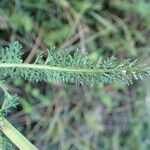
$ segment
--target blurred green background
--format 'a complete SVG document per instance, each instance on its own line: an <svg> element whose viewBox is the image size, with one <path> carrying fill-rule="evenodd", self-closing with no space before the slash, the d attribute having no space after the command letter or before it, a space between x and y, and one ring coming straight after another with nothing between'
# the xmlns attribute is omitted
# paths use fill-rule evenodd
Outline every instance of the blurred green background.
<svg viewBox="0 0 150 150"><path fill-rule="evenodd" d="M18 80L12 81L9 78L12 90L20 95L20 105L16 110L12 110L8 117L11 122L32 142L41 150L133 150L150 150L150 80L140 81L135 81L133 85L127 86L120 83L112 84L98 84L93 87L79 86L70 84L70 85L54 81L34 83L29 83L25 81ZM139 58L141 64L150 64L150 0L0 0L0 46L4 46L16 40L22 43L24 52L24 60L29 63L34 58L37 51L44 51L46 56L47 49L54 47L59 51L65 50L72 52L78 49L84 53L88 53L90 59L95 61L100 57L105 58L114 55L119 59L130 58L134 59Z"/></svg>

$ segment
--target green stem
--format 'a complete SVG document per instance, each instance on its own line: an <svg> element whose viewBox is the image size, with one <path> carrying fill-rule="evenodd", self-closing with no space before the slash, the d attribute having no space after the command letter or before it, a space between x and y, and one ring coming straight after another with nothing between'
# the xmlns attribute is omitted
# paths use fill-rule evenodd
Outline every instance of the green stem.
<svg viewBox="0 0 150 150"><path fill-rule="evenodd" d="M0 63L0 68L19 68L34 69L45 70L58 71L69 72L84 73L102 73L115 72L119 72L124 70L129 71L147 71L147 69L145 68L139 68L141 69L134 67L135 68L125 67L121 68L105 69L94 69L78 68L66 68L51 66L47 65L33 64L24 64L8 63Z"/></svg>
<svg viewBox="0 0 150 150"><path fill-rule="evenodd" d="M0 117L0 123L2 132L16 145L20 150L38 150L35 146L28 141L22 134L7 121L4 117Z"/></svg>

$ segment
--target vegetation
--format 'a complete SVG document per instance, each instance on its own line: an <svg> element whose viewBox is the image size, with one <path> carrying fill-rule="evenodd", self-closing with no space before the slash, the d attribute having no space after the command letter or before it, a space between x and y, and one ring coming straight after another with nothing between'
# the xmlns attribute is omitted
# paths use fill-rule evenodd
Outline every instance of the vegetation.
<svg viewBox="0 0 150 150"><path fill-rule="evenodd" d="M148 1L140 0L122 2L121 0L109 1L83 1L79 0L75 1L63 0L54 1L42 0L31 0L21 1L15 0L11 1L3 0L0 3L0 37L1 50L0 48L0 86L1 90L0 95L1 100L0 119L0 126L1 130L0 143L1 149L7 150L12 149L38 149L61 149L68 150L73 149L78 150L83 149L88 150L95 149L101 149L105 150L112 149L116 150L123 149L123 150L130 149L149 150L150 146L149 142L150 132L149 115L150 117L149 98L149 88L147 76L150 72L149 68L142 64L149 64L149 24L150 4ZM142 82L136 81L138 79L146 79ZM141 60L140 65L138 62L137 56ZM34 145L30 144L29 139ZM63 81L68 84L62 84ZM21 131L25 137L20 133ZM51 47L55 45L55 48Z"/></svg>

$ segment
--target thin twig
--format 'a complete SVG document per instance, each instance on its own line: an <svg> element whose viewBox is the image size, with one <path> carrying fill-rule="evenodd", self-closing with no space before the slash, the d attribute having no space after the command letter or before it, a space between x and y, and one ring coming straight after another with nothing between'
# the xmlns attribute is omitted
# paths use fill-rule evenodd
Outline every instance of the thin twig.
<svg viewBox="0 0 150 150"><path fill-rule="evenodd" d="M30 53L25 60L24 63L29 63L35 55L40 44L42 32L42 30L40 30L39 34L33 47L33 48Z"/></svg>

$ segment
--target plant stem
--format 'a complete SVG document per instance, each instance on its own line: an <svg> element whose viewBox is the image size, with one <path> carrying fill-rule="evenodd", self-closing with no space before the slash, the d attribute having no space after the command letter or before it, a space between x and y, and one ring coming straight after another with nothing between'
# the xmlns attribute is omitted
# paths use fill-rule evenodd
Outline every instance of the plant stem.
<svg viewBox="0 0 150 150"><path fill-rule="evenodd" d="M59 71L68 72L83 73L102 73L121 72L122 70L131 71L146 71L149 69L145 68L140 68L140 69L135 67L131 68L125 66L125 67L120 68L104 69L95 69L79 68L66 68L51 66L47 65L33 64L24 64L8 63L0 63L0 68L18 68L35 69L44 70Z"/></svg>
<svg viewBox="0 0 150 150"><path fill-rule="evenodd" d="M38 150L35 146L28 141L20 132L9 123L9 121L3 117L0 117L0 123L2 132L16 145L20 150Z"/></svg>

